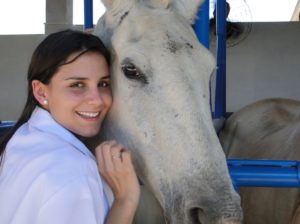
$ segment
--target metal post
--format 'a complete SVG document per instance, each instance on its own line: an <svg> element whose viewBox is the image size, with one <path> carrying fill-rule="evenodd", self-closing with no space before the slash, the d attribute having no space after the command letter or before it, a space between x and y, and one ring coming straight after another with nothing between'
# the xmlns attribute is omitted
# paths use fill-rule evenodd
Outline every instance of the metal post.
<svg viewBox="0 0 300 224"><path fill-rule="evenodd" d="M203 4L201 6L198 12L197 18L198 16L198 18L193 26L195 32L198 38L199 42L203 44L206 48L209 48L209 0L205 0Z"/></svg>
<svg viewBox="0 0 300 224"><path fill-rule="evenodd" d="M216 80L216 84L215 103L214 118L218 119L224 117L226 112L226 0L216 0L216 29L217 41L216 46L217 50L216 55L217 53L217 59Z"/></svg>
<svg viewBox="0 0 300 224"><path fill-rule="evenodd" d="M197 15L197 19L194 25L193 24L193 28L200 43L204 45L208 50L209 48L209 35L210 31L209 16L209 6L210 0L205 0L201 6L199 10ZM210 97L210 107L212 111L212 101ZM210 96L212 95L211 92L211 88L209 88Z"/></svg>
<svg viewBox="0 0 300 224"><path fill-rule="evenodd" d="M84 0L84 29L86 30L92 28L93 28L93 0Z"/></svg>

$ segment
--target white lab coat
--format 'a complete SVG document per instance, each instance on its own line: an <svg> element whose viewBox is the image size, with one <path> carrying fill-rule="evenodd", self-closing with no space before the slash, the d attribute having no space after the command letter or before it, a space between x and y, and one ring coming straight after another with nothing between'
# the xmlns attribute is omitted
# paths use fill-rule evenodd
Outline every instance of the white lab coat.
<svg viewBox="0 0 300 224"><path fill-rule="evenodd" d="M41 108L36 108L29 121L20 127L7 145L4 159L4 163L0 171L0 224L103 224L109 208L107 198L103 190L106 186L99 175L95 159L91 152L72 134L56 122L53 119L49 113Z"/></svg>

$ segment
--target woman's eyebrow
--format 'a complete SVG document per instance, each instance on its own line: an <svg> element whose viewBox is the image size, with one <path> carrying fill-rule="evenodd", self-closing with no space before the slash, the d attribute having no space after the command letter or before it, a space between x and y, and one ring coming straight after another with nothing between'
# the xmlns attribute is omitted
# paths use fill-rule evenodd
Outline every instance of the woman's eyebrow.
<svg viewBox="0 0 300 224"><path fill-rule="evenodd" d="M72 77L68 77L63 80L76 80L83 81L81 80L86 80L89 78L85 77L73 76ZM108 76L104 76L100 78L101 80L104 79L110 79L110 75L106 75Z"/></svg>
<svg viewBox="0 0 300 224"><path fill-rule="evenodd" d="M65 80L85 80L88 78L84 77L69 77L67 78L63 79Z"/></svg>
<svg viewBox="0 0 300 224"><path fill-rule="evenodd" d="M101 77L101 79L110 79L110 75L106 75L108 76Z"/></svg>

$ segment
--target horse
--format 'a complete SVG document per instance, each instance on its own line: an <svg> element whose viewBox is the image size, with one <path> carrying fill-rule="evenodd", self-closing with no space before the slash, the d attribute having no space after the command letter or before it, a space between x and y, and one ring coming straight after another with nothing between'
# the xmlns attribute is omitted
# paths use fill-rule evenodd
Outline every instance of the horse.
<svg viewBox="0 0 300 224"><path fill-rule="evenodd" d="M105 14L100 18L93 33L100 37L112 54L111 73L113 100L113 105L103 124L101 139L115 139L132 151L133 159L139 178L143 185L143 192L151 192L141 198L140 207L152 209L153 204L162 215L157 219L153 220L155 215L150 211L150 215L136 215L142 218L138 223L206 224L213 223L227 224L232 223L241 223L242 215L239 196L234 190L229 174L225 156L213 126L209 102L209 79L215 68L215 61L211 53L200 44L191 26L195 20L197 12L203 0L103 0L106 10Z"/></svg>
<svg viewBox="0 0 300 224"><path fill-rule="evenodd" d="M228 158L237 159L261 159L284 160L300 160L300 102L295 100L287 99L276 98L272 99L265 99L251 104L232 114L226 121L224 126L219 135L222 146ZM296 188L251 188L241 187L239 191L241 198L244 215L244 221L248 224L296 224L300 223L300 189Z"/></svg>

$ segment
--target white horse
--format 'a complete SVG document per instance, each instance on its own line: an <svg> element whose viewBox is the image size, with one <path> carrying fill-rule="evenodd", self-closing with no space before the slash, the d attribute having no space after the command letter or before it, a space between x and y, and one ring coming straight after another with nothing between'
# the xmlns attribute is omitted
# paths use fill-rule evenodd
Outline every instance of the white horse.
<svg viewBox="0 0 300 224"><path fill-rule="evenodd" d="M220 134L220 139L225 151L229 158L246 159L263 159L286 160L300 160L300 101L284 99L267 99L249 105L230 116L225 123L225 126ZM242 206L244 213L244 221L248 224L300 224L300 189L253 188L242 188L239 190L242 200Z"/></svg>
<svg viewBox="0 0 300 224"><path fill-rule="evenodd" d="M215 62L209 51L200 45L191 27L196 13L203 0L104 0L107 12L100 19L94 32L103 40L112 53L113 59L111 71L114 103L103 127L105 134L105 138L115 138L127 147L132 150L137 171L141 180L154 196L163 211L164 221L143 220L138 223L155 223L164 222L176 224L215 223L240 223L242 218L239 195L234 191L229 175L225 157L213 126L209 104L209 80L215 66Z"/></svg>

